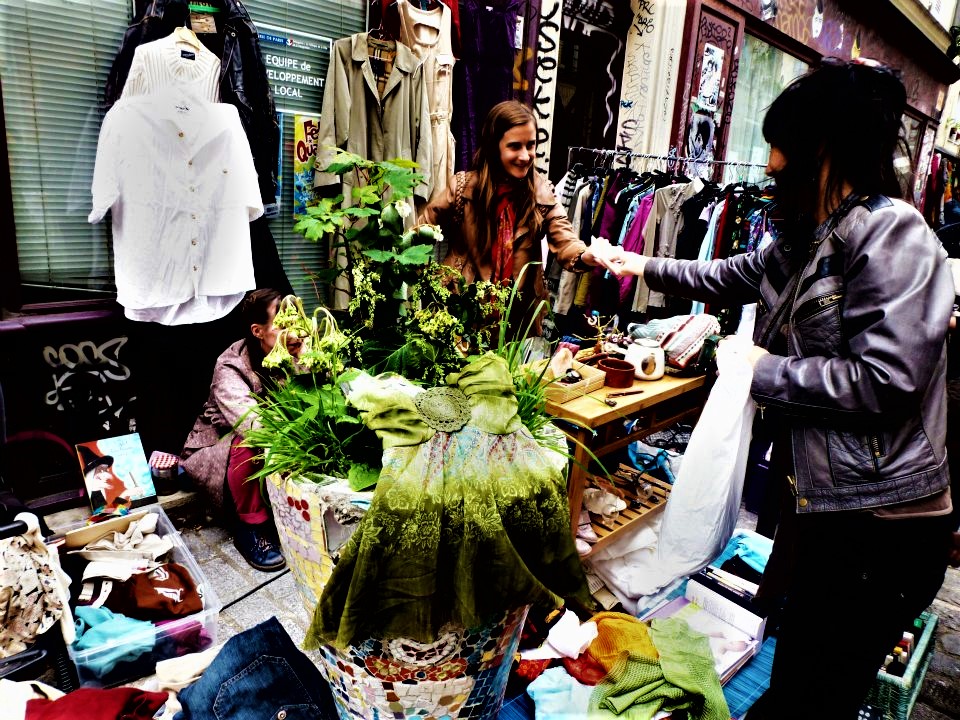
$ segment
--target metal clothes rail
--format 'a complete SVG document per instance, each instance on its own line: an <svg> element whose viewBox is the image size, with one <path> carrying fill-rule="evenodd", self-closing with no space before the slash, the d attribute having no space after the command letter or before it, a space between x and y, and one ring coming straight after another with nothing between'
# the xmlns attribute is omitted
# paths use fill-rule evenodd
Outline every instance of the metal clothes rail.
<svg viewBox="0 0 960 720"><path fill-rule="evenodd" d="M698 158L673 154L663 155L639 153L621 149L607 149L578 146L568 146L568 157L567 168L571 165L574 152L582 152L605 157L627 157L631 159L648 159L662 161L669 163L686 163L723 166L733 166L743 168L765 168L766 164Z"/></svg>

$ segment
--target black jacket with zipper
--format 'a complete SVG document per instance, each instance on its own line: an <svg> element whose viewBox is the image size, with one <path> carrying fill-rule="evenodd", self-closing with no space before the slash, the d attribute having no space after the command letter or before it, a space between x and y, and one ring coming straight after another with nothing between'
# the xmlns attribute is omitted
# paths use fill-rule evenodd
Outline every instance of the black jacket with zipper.
<svg viewBox="0 0 960 720"><path fill-rule="evenodd" d="M651 288L711 303L727 305L758 303L754 343L768 349L786 343L787 355L763 355L755 365L751 393L761 408L772 407L790 424L795 473L792 479L797 512L867 509L919 499L939 492L950 485L946 459L945 339L955 293L944 250L917 210L903 201L878 197L850 197L808 242L792 242L788 233L762 251L707 262L651 259L643 275Z"/></svg>
<svg viewBox="0 0 960 720"><path fill-rule="evenodd" d="M274 102L261 54L257 30L240 0L218 0L222 10L216 16L217 36L209 45L216 53L222 40L221 65L219 83L221 101L235 106L250 145L265 211L276 207L277 173L279 146L279 125L276 118ZM108 76L105 91L105 105L108 110L120 97L130 69L136 47L169 35L177 25L177 13L166 11L176 0L151 0L126 31ZM201 40L207 39L207 35L199 35Z"/></svg>

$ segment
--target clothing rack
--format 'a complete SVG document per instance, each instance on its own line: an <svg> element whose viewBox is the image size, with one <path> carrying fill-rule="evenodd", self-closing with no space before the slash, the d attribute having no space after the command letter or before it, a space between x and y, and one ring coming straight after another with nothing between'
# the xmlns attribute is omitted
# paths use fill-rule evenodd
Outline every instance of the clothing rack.
<svg viewBox="0 0 960 720"><path fill-rule="evenodd" d="M630 159L645 159L660 160L669 163L683 162L688 163L697 163L706 165L731 166L746 168L766 168L765 164L697 158L673 154L663 155L639 153L621 149L610 149L592 148L580 146L568 146L568 157L567 168L571 165L574 152L582 152L591 153L597 156L612 157L626 157Z"/></svg>

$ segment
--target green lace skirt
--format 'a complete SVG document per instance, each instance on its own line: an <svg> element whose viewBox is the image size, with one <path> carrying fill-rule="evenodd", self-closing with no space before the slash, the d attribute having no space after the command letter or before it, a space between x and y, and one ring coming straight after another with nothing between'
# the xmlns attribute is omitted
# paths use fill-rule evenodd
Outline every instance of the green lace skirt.
<svg viewBox="0 0 960 720"><path fill-rule="evenodd" d="M423 443L386 448L383 458L383 469L370 509L345 549L320 599L307 638L307 648L329 642L341 648L369 637L383 638L402 637L428 643L447 622L473 628L498 618L507 610L530 604L553 609L566 601L588 606L592 604L571 532L564 474L566 457L538 443L525 428L497 435L468 425L455 432L436 432Z"/></svg>

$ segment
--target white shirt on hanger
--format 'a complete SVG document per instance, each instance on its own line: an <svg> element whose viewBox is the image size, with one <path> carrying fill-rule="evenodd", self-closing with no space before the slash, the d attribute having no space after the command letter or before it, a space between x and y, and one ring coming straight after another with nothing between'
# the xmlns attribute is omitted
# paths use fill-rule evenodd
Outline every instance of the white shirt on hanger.
<svg viewBox="0 0 960 720"><path fill-rule="evenodd" d="M242 299L244 292L255 287L248 223L262 215L263 209L249 145L233 105L208 103L182 88L169 88L155 94L120 99L106 115L99 137L92 189L93 207L87 221L98 222L112 209L117 300L131 319L143 319L150 309L163 309L153 321L175 324L213 320L225 314ZM184 316L175 306L194 300Z"/></svg>

